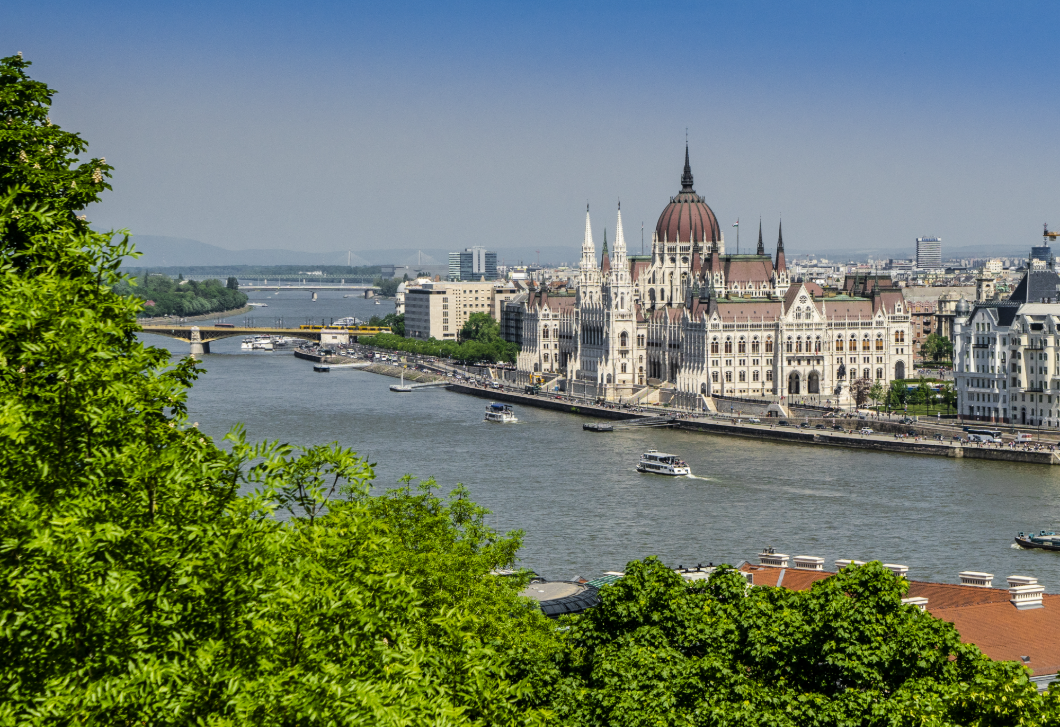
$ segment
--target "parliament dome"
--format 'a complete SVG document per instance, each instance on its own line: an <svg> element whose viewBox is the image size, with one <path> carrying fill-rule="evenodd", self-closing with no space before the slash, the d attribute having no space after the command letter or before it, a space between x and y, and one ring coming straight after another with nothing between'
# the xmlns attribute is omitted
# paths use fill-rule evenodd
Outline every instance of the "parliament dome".
<svg viewBox="0 0 1060 727"><path fill-rule="evenodd" d="M656 226L656 234L659 240L687 242L691 240L709 243L721 240L721 230L715 215L703 198L696 194L693 188L693 178L690 166L687 145L686 158L681 180L682 186L681 192L671 200L660 216Z"/></svg>

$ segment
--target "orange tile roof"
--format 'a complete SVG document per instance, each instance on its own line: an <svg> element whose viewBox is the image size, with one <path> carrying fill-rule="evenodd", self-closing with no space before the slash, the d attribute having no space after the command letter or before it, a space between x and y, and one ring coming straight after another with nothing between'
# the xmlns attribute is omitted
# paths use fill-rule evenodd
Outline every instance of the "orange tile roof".
<svg viewBox="0 0 1060 727"><path fill-rule="evenodd" d="M963 642L974 644L991 659L1001 661L1015 661L1030 668L1036 676L1060 673L1060 595L1043 595L1044 608L1019 610L1009 602L1010 596L1008 589L915 581L910 581L907 597L924 597L928 599L926 609L933 616L954 624ZM739 570L752 574L752 585L776 587L779 581L781 587L797 591L808 590L814 583L831 577L835 572L802 570L744 563ZM1030 661L1022 661L1025 655Z"/></svg>

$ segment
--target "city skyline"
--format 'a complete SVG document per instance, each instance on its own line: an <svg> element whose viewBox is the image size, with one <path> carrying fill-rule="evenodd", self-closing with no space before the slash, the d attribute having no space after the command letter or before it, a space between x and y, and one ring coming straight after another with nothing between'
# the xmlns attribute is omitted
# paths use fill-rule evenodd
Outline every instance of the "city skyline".
<svg viewBox="0 0 1060 727"><path fill-rule="evenodd" d="M73 10L73 4L50 2L6 10L0 34L9 55L22 50L34 77L57 89L53 119L93 141L90 151L115 164L114 191L88 213L98 227L128 227L136 234L188 238L227 249L372 250L381 248L522 250L525 261L545 246L577 251L585 199L603 213L622 199L634 252L638 222L650 230L678 184L686 127L697 190L716 212L729 240L737 217L747 226L762 217L769 229L783 216L791 254L843 250L910 257L917 236L939 235L949 250L997 245L1007 253L1034 244L1041 223L1054 217L1058 143L1052 133L1057 75L1048 34L1057 9L905 4L865 9L833 4L778 6L763 4L639 8L631 5L532 8L312 6L299 12L280 6L198 8L164 3L136 9L109 3L67 28L44 20Z"/></svg>

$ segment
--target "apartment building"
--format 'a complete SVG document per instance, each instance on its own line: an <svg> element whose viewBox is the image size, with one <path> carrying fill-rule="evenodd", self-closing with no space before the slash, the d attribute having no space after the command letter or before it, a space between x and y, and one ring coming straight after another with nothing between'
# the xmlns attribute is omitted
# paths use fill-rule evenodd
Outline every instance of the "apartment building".
<svg viewBox="0 0 1060 727"><path fill-rule="evenodd" d="M500 322L503 304L518 295L519 291L513 284L489 282L446 282L434 281L425 283L421 287L409 287L405 293L405 318L406 336L413 338L445 340L456 340L461 329L473 313L486 313Z"/></svg>

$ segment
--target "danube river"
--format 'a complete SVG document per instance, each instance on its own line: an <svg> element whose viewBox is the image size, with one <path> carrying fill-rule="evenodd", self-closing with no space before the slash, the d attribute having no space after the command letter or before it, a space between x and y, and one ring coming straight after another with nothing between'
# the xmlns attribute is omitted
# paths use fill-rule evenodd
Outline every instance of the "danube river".
<svg viewBox="0 0 1060 727"><path fill-rule="evenodd" d="M1060 518L1060 468L867 452L759 442L667 430L591 434L582 430L583 418L518 406L519 424L502 426L482 422L485 400L432 388L400 396L387 390L393 379L351 369L314 374L310 364L287 353L243 352L234 338L214 343L203 364L207 370L190 393L190 418L218 440L237 422L245 423L250 437L302 444L337 442L368 456L376 465L378 488L393 486L401 476L434 477L444 489L463 482L475 500L492 510L491 524L500 530L525 530L522 564L550 578L594 577L606 570L621 570L627 561L655 554L672 566L752 560L764 545L788 554L822 556L828 569L838 557L906 564L911 579L957 582L961 570L991 571L998 587L1010 573L1037 576L1050 593L1060 592L1060 554L1010 548L1017 530L1057 529ZM314 303L306 291L251 294L251 300L270 304L253 314L258 325L272 325L281 315L289 324L352 315L364 318L393 311L392 301L373 302L324 291ZM670 478L637 474L634 464L649 447L678 454L688 461L696 478ZM185 355L188 344L147 335L149 342Z"/></svg>

